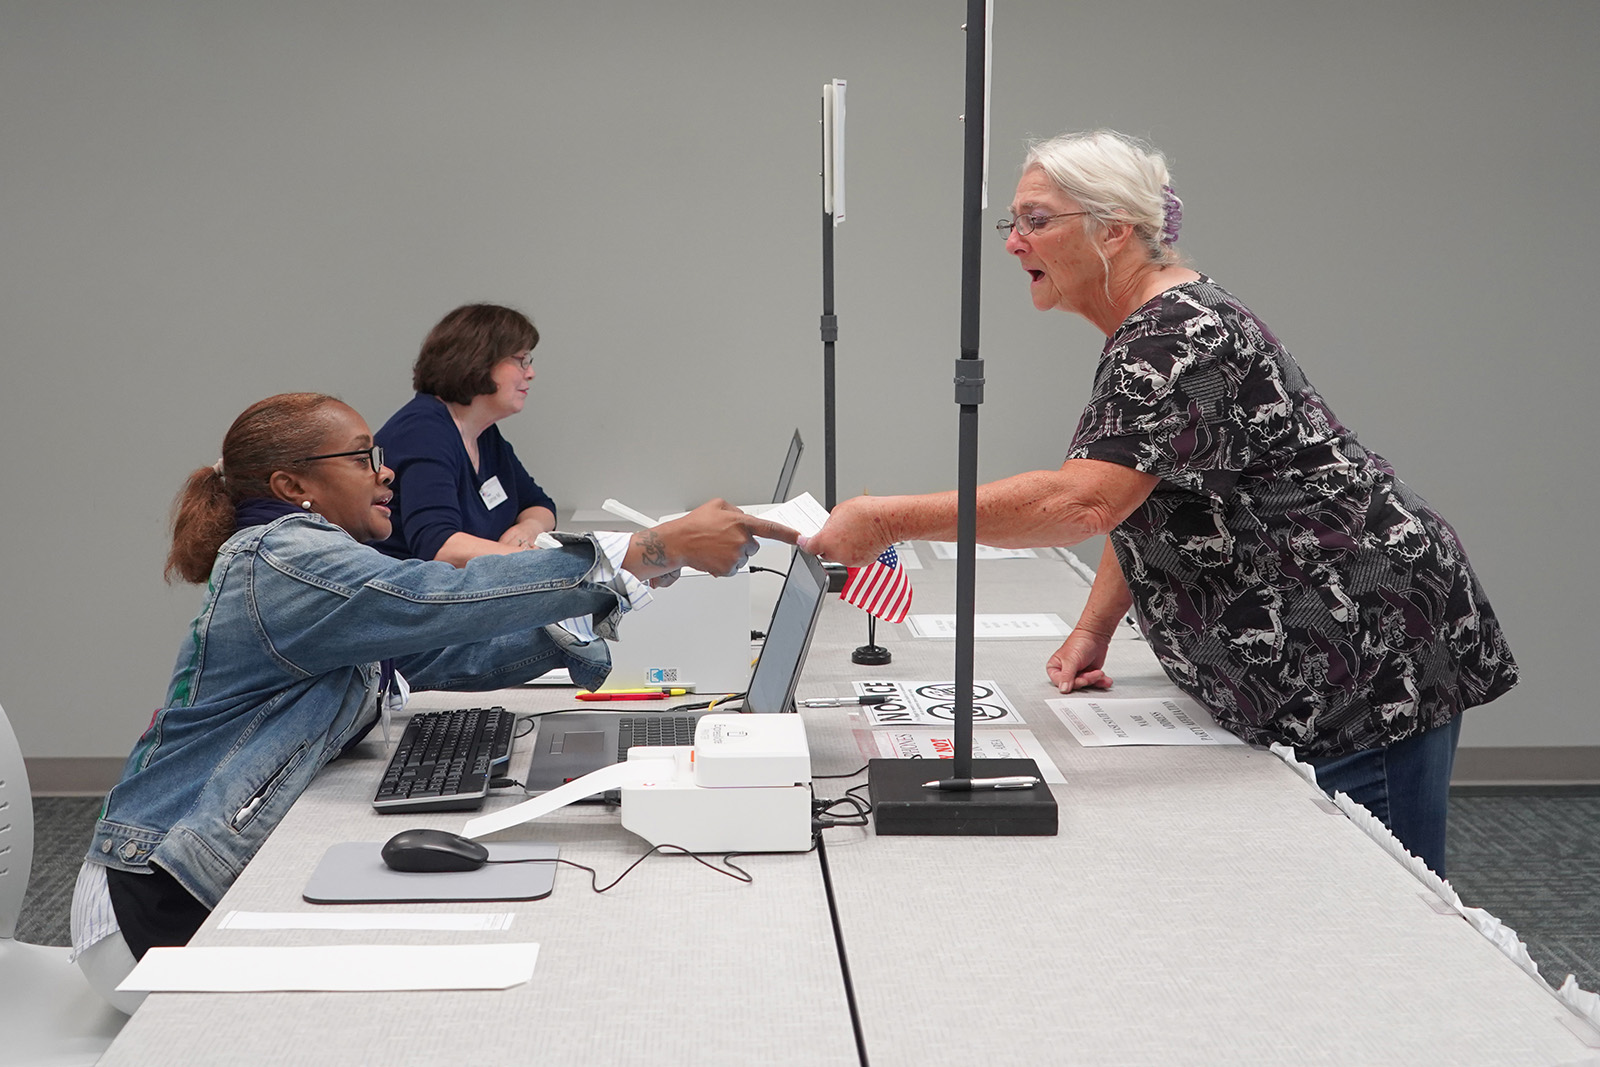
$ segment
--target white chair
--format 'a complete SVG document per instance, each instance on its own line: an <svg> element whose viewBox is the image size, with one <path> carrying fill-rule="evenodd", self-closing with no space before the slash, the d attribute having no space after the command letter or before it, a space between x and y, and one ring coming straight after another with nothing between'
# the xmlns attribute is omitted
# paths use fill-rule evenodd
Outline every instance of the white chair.
<svg viewBox="0 0 1600 1067"><path fill-rule="evenodd" d="M26 771L18 741L5 714L0 707L0 1064L58 1067L95 1064L128 1018L108 1005L90 987L77 966L69 961L69 949L18 942L14 935L30 876L34 840L33 811Z"/></svg>

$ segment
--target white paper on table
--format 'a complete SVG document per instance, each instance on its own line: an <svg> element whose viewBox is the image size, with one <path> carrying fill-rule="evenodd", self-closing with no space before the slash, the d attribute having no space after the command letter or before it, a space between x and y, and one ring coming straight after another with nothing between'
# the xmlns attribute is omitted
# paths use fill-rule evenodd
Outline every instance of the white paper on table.
<svg viewBox="0 0 1600 1067"><path fill-rule="evenodd" d="M905 570L918 570L923 569L923 565L913 546L910 542L895 543L895 550L901 568Z"/></svg>
<svg viewBox="0 0 1600 1067"><path fill-rule="evenodd" d="M368 911L266 912L234 911L227 912L218 925L218 929L241 930L287 929L404 930L498 931L510 929L516 913L388 913Z"/></svg>
<svg viewBox="0 0 1600 1067"><path fill-rule="evenodd" d="M522 803L471 819L463 826L462 835L471 838L478 838L532 820L569 804L611 789L672 780L676 776L677 762L670 758L641 758L608 765Z"/></svg>
<svg viewBox="0 0 1600 1067"><path fill-rule="evenodd" d="M139 991L243 992L260 991L377 991L467 989L506 989L531 979L540 945L536 943L503 944L423 946L387 945L292 947L158 947L150 949L117 989Z"/></svg>
<svg viewBox="0 0 1600 1067"><path fill-rule="evenodd" d="M952 732L948 729L911 727L901 729L856 731L857 744L863 755L869 759L879 757L938 760L952 759L954 751ZM974 759L999 758L1026 758L1036 761L1045 781L1052 784L1065 784L1065 778L1029 730L980 729L975 727L973 732L972 755ZM943 773L933 768L929 778L937 778Z"/></svg>
<svg viewBox="0 0 1600 1067"><path fill-rule="evenodd" d="M944 726L954 721L955 684L948 681L909 681L871 680L852 683L856 695L888 696L884 703L860 706L858 720L874 728L911 725ZM973 685L973 720L975 725L1021 724L1026 722L993 680L974 680Z"/></svg>
<svg viewBox="0 0 1600 1067"><path fill-rule="evenodd" d="M1219 726L1214 718L1202 705L1188 697L1177 696L1169 698L1123 698L1063 697L1046 700L1079 744L1089 747L1128 745L1237 745L1245 742Z"/></svg>
<svg viewBox="0 0 1600 1067"><path fill-rule="evenodd" d="M1035 558L1039 555L1034 548L1007 548L979 544L975 546L975 560L987 560ZM936 558L954 561L957 557L957 542L929 541Z"/></svg>
<svg viewBox="0 0 1600 1067"><path fill-rule="evenodd" d="M1071 629L1058 615L1051 613L1019 614L977 614L974 618L974 639L1066 638ZM914 637L939 640L954 640L956 636L956 615L912 614L905 621Z"/></svg>

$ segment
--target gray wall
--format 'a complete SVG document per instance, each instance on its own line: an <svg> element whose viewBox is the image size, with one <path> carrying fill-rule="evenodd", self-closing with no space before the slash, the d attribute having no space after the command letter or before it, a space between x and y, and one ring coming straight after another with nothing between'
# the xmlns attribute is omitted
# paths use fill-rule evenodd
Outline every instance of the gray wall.
<svg viewBox="0 0 1600 1067"><path fill-rule="evenodd" d="M849 222L837 232L841 490L925 491L953 484L963 42L960 0L479 3L0 0L0 696L30 757L122 756L161 698L177 639L199 595L161 582L168 502L187 471L214 460L224 428L248 402L281 390L339 393L377 424L408 397L408 364L431 322L464 300L508 301L532 313L543 333L533 402L503 428L566 511L616 496L649 510L687 505L711 495L760 500L793 425L811 441L800 482L822 495L817 96L827 77L849 78ZM1595 494L1583 429L1596 400L1593 333L1600 5L1419 0L1062 3L998 0L993 98L994 217L1008 200L1024 137L1101 124L1148 136L1170 153L1187 215L1181 248L1271 322L1338 412L1456 524L1507 627L1527 679L1514 694L1467 718L1466 746L1600 745L1592 702ZM982 418L983 476L1057 465L1084 399L1100 338L1080 319L1032 311L1021 274L996 239L986 248L983 344L990 382ZM651 415L635 425L607 418L607 401L647 401Z"/></svg>

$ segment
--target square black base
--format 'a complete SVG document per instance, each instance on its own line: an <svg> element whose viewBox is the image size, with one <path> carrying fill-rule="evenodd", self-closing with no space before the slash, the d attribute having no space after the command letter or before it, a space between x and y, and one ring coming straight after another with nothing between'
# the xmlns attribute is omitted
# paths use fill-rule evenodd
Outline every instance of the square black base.
<svg viewBox="0 0 1600 1067"><path fill-rule="evenodd" d="M1055 836L1058 832L1058 806L1038 767L1032 759L983 759L973 761L973 774L983 777L1032 775L1040 778L1042 783L1029 789L998 790L984 789L961 792L924 788L924 782L950 776L951 761L882 758L868 760L869 788L875 831L879 835L972 836Z"/></svg>

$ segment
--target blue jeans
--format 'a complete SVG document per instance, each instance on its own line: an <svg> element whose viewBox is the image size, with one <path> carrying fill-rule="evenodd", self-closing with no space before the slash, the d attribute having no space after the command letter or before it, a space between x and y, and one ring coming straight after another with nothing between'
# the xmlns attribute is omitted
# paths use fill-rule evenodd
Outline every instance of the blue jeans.
<svg viewBox="0 0 1600 1067"><path fill-rule="evenodd" d="M1312 758L1306 761L1314 768L1317 782L1329 795L1342 790L1378 818L1410 852L1423 860L1441 878L1446 877L1445 852L1449 783L1462 719L1459 715L1449 723L1387 746L1335 757Z"/></svg>

